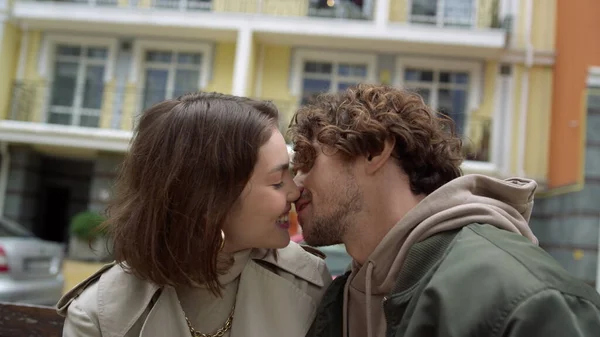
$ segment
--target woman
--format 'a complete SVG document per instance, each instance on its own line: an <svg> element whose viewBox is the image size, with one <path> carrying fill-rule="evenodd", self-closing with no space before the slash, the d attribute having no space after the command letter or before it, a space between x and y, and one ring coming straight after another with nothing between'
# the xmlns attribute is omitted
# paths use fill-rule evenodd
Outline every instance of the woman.
<svg viewBox="0 0 600 337"><path fill-rule="evenodd" d="M231 336L304 336L314 318L316 306L331 278L323 260L290 241L287 216L292 202L300 196L288 168L289 158L284 138L277 129L278 112L271 103L213 93L195 93L157 104L142 115L117 182L116 197L110 206L106 227L114 242L115 263L107 266L66 294L57 305L58 311L66 317L63 336Z"/></svg>

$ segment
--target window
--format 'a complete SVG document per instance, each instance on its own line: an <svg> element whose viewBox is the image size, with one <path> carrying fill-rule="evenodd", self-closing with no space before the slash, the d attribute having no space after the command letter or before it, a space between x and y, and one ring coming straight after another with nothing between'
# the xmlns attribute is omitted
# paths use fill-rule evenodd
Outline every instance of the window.
<svg viewBox="0 0 600 337"><path fill-rule="evenodd" d="M154 7L161 8L183 10L181 11L190 10L211 10L211 0L152 0Z"/></svg>
<svg viewBox="0 0 600 337"><path fill-rule="evenodd" d="M490 155L491 131L491 118L476 118L472 111L477 110L480 95L481 79L481 69L477 63L411 59L399 58L397 62L399 85L408 89L416 91L423 97L424 102L440 113L444 114L453 119L455 123L457 133L465 139L465 153L467 160L489 162L491 159Z"/></svg>
<svg viewBox="0 0 600 337"><path fill-rule="evenodd" d="M410 11L410 22L415 23L436 25L442 27L472 27L475 21L476 7L475 0L412 0Z"/></svg>
<svg viewBox="0 0 600 337"><path fill-rule="evenodd" d="M133 65L130 69L129 78L129 83L138 83L137 92L140 98L135 110L142 111L154 104L163 100L177 97L186 93L200 90L206 86L209 78L213 47L209 44L195 41L191 42L158 41L146 40L135 40L133 48Z"/></svg>
<svg viewBox="0 0 600 337"><path fill-rule="evenodd" d="M294 77L296 81L293 91L297 93L300 98L300 102L303 104L310 100L313 96L323 92L337 92L362 82L374 82L376 58L375 56L338 53L333 53L329 54L305 51L298 51L295 56L295 70Z"/></svg>
<svg viewBox="0 0 600 337"><path fill-rule="evenodd" d="M182 52L158 50L146 50L144 60L144 66L143 110L145 110L154 104L164 100L174 98L189 92L199 91L200 85L203 53L197 52Z"/></svg>
<svg viewBox="0 0 600 337"><path fill-rule="evenodd" d="M309 10L308 12L309 16L342 18L355 19L363 19L367 20L373 18L371 13L373 4L373 0L310 0L309 5Z"/></svg>
<svg viewBox="0 0 600 337"><path fill-rule="evenodd" d="M426 104L431 106L438 111L445 114L453 119L456 124L458 134L464 134L467 111L467 98L469 91L469 73L460 71L438 70L411 68L405 68L404 73L404 83L406 88L415 90L422 96Z"/></svg>
<svg viewBox="0 0 600 337"><path fill-rule="evenodd" d="M55 54L49 106L47 114L47 121L52 124L73 125L88 127L99 127L104 87L104 78L109 57L109 48L105 46L69 44L60 43L55 45Z"/></svg>

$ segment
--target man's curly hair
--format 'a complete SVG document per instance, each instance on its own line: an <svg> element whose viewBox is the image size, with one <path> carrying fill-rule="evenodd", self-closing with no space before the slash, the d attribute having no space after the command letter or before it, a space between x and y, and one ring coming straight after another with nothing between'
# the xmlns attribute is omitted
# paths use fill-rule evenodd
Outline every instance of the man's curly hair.
<svg viewBox="0 0 600 337"><path fill-rule="evenodd" d="M341 92L321 94L308 104L299 108L292 119L288 132L294 145L293 165L295 170L307 172L312 166L317 155L314 142L333 150L347 160L351 160L361 156L377 155L382 152L385 140L393 137L395 141L395 148L392 155L410 179L411 190L416 194L429 194L449 181L462 175L460 165L463 161L462 142L455 132L454 122L448 117L434 111L424 103L420 96L406 90L381 85L361 84Z"/></svg>

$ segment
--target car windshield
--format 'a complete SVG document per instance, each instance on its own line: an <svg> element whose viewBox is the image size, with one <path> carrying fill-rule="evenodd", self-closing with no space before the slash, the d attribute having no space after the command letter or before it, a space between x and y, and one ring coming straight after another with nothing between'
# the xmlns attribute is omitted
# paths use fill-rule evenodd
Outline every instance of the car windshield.
<svg viewBox="0 0 600 337"><path fill-rule="evenodd" d="M5 218L0 218L0 237L32 237L33 235L31 232L19 224L15 222Z"/></svg>

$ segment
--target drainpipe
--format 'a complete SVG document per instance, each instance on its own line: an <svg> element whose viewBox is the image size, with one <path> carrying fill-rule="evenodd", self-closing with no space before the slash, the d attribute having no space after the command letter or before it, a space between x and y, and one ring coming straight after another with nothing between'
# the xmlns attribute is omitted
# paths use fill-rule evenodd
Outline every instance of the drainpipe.
<svg viewBox="0 0 600 337"><path fill-rule="evenodd" d="M527 114L529 99L529 73L533 63L533 47L531 39L531 35L533 18L533 0L526 0L525 17L525 30L524 34L525 46L525 68L522 73L520 110L518 130L518 152L517 163L518 175L522 177L526 175L525 168L525 157L526 153L525 149L526 145L527 127Z"/></svg>
<svg viewBox="0 0 600 337"><path fill-rule="evenodd" d="M4 209L8 182L10 165L10 154L8 150L8 144L5 142L0 142L0 154L1 158L0 171L0 217L4 217Z"/></svg>

